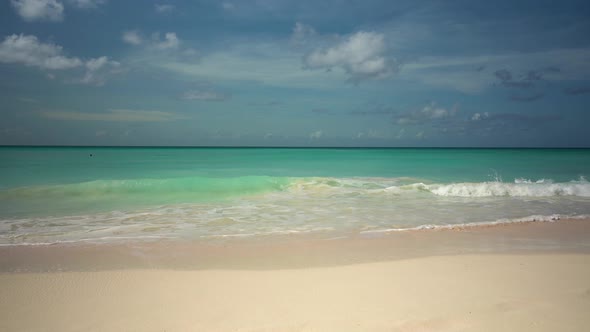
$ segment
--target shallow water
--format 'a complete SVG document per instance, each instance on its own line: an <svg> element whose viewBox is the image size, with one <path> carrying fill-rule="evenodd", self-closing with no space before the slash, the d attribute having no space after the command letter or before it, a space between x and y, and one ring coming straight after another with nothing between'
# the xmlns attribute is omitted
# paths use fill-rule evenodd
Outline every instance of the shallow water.
<svg viewBox="0 0 590 332"><path fill-rule="evenodd" d="M477 223L516 222L590 216L590 184L586 179L590 174L590 149L291 149L257 148L118 148L2 147L0 151L0 245L88 241L112 241L162 238L205 239L316 233L326 238L354 234Z"/></svg>

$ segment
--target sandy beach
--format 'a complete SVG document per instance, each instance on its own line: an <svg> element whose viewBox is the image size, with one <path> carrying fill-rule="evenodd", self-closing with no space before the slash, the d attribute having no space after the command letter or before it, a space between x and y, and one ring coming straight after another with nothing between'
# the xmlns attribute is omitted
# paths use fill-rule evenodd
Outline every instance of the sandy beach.
<svg viewBox="0 0 590 332"><path fill-rule="evenodd" d="M589 242L590 224L587 220L578 220L483 228L475 230L420 232L388 237L335 241L314 241L268 244L217 245L207 251L202 247L191 247L198 261L210 256L209 265L190 265L185 255L173 265L166 265L174 255L157 258L156 252L171 251L169 245L125 257L122 253L129 250L129 245L106 251L104 247L37 247L32 251L14 247L0 251L3 272L0 276L0 331L584 331L590 323L590 258L585 243ZM17 260L39 272L14 272ZM54 265L43 265L31 259L38 255ZM95 257L96 265L80 263ZM140 264L137 256L145 257ZM577 243L574 249L567 244Z"/></svg>

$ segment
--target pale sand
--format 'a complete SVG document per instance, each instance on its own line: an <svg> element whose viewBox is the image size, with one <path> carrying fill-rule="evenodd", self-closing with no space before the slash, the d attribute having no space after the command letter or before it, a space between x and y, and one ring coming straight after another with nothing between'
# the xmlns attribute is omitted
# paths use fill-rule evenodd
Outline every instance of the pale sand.
<svg viewBox="0 0 590 332"><path fill-rule="evenodd" d="M54 272L23 273L0 273L0 331L590 331L590 223L586 220L462 231L422 232L375 239L351 239L339 241L297 241L279 244L253 244L211 247L176 244L157 244L151 250L133 245L126 247L7 247L0 250L0 271L22 270L30 264L32 272L47 269ZM186 251L178 261L168 266L180 249ZM126 250L135 253L117 259ZM102 271L90 271L93 263ZM55 272L64 267L70 272ZM194 254L197 260L187 260Z"/></svg>
<svg viewBox="0 0 590 332"><path fill-rule="evenodd" d="M469 255L432 257L334 267L286 270L208 270L198 271L142 270L21 274L0 274L0 330L5 331L588 331L590 324L590 255L564 254L544 255Z"/></svg>

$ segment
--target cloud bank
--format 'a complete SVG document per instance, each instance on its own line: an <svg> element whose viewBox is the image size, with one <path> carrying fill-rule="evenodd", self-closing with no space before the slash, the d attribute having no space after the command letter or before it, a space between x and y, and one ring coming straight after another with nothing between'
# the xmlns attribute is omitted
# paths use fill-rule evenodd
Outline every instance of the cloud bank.
<svg viewBox="0 0 590 332"><path fill-rule="evenodd" d="M69 69L81 66L84 63L78 58L74 57L70 57L63 55L63 48L58 45L50 43L41 43L36 36L28 35L18 35L14 34L6 37L0 45L0 62L5 63L15 63L47 70L58 70Z"/></svg>

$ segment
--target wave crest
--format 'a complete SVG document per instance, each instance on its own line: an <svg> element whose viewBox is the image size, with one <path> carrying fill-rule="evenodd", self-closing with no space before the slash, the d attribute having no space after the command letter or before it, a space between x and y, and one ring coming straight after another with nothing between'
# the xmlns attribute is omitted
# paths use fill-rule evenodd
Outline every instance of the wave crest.
<svg viewBox="0 0 590 332"><path fill-rule="evenodd" d="M471 183L458 183L442 185L438 184L430 185L426 185L425 188L432 193L439 196L464 197L495 197L499 196L520 197L540 197L563 196L571 196L590 197L590 183L583 179L566 183L554 183L549 180L545 180L533 181L517 179L515 183L495 182Z"/></svg>

